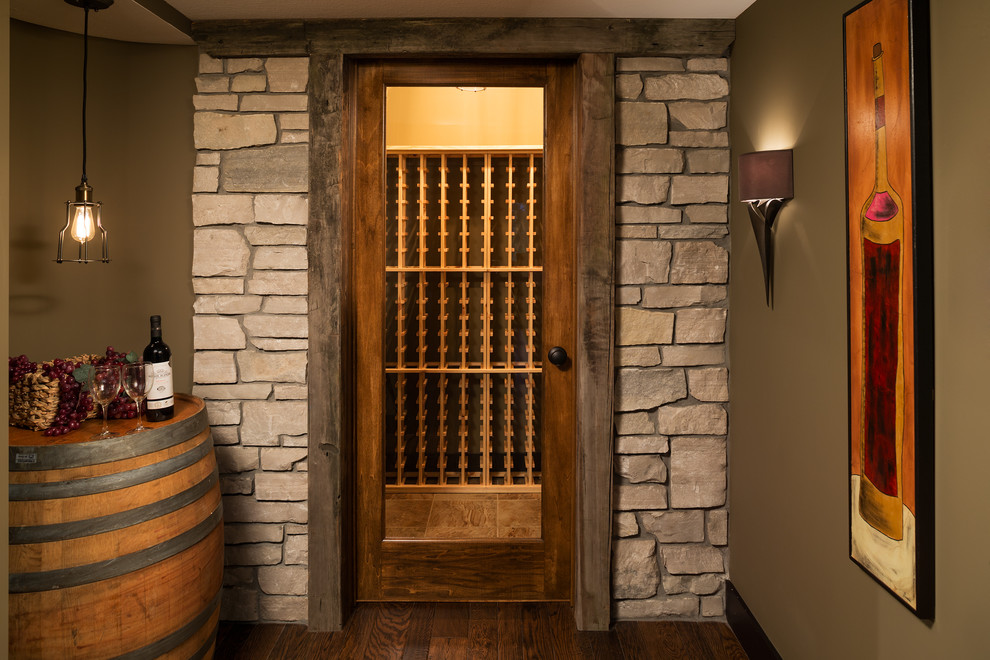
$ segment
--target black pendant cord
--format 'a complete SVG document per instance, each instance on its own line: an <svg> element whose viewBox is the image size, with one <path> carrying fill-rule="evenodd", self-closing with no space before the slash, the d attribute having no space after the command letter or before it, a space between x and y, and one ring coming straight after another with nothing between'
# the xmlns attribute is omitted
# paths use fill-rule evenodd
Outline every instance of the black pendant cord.
<svg viewBox="0 0 990 660"><path fill-rule="evenodd" d="M87 101L87 79L88 57L88 15L89 9L87 6L84 10L84 46L83 69L82 117L82 184L87 182L86 168L87 152L87 123L86 119Z"/></svg>

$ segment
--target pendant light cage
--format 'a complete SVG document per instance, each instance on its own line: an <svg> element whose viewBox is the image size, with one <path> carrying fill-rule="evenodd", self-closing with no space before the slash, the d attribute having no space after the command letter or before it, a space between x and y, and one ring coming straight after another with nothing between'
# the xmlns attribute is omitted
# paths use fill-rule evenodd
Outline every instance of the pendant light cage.
<svg viewBox="0 0 990 660"><path fill-rule="evenodd" d="M86 173L86 158L87 154L86 125L88 50L88 32L89 10L97 11L110 7L114 0L64 0L67 4L84 9L84 46L82 88L82 176L80 184L75 188L75 201L66 201L66 223L59 233L56 262L88 263L97 260L103 263L110 263L108 235L102 224L102 202L93 202L93 189L88 183ZM66 237L78 242L78 252L75 259L66 257L64 248ZM100 256L90 256L90 243L99 238L100 244Z"/></svg>
<svg viewBox="0 0 990 660"><path fill-rule="evenodd" d="M56 262L61 263L65 261L80 263L87 263L98 260L103 263L110 263L108 235L102 224L102 203L92 201L92 188L83 181L76 189L76 200L66 202L66 222L59 234L57 258ZM78 242L78 253L76 259L68 258L62 252L66 237ZM89 245L98 236L101 246L101 253L98 259L89 255Z"/></svg>

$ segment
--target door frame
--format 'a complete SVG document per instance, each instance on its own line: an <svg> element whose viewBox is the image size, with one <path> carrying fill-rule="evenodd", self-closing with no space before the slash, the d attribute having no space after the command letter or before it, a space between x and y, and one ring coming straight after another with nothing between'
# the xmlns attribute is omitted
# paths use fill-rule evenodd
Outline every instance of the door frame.
<svg viewBox="0 0 990 660"><path fill-rule="evenodd" d="M311 54L310 60L309 314L309 626L311 630L341 630L355 602L355 456L353 431L354 317L350 264L354 170L348 86L349 60L341 54ZM574 363L576 386L575 502L572 597L578 629L605 630L610 624L611 549L613 337L614 315L614 54L586 53L568 57L576 62L574 154L574 202L577 321Z"/></svg>
<svg viewBox="0 0 990 660"><path fill-rule="evenodd" d="M385 354L386 300L392 295L386 281L386 183L385 114L387 89L399 87L476 85L537 88L545 92L539 115L546 129L540 184L542 228L541 332L536 351L541 356L554 344L573 351L576 344L575 267L573 260L573 153L575 118L575 62L558 59L498 60L403 60L374 58L353 61L348 76L352 93L347 106L357 133L355 142L346 148L355 173L352 212L353 229L351 285L360 314L356 315L356 394L355 437L363 440L355 447L357 472L362 483L356 497L358 600L445 600L496 599L496 592L506 599L570 601L572 583L574 455L576 433L574 371L546 366L541 379L540 418L542 535L537 539L393 539L384 533L382 521L386 483L383 472L385 443ZM457 225L448 223L450 252L456 252ZM456 224L457 196L448 209Z"/></svg>

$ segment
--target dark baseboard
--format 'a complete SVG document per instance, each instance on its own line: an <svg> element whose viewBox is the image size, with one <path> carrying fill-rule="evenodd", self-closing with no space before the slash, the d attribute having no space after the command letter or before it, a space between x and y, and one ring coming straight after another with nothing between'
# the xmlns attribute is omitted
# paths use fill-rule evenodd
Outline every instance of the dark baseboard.
<svg viewBox="0 0 990 660"><path fill-rule="evenodd" d="M749 609L731 581L726 581L726 618L728 624L751 660L781 660L781 657L753 614Z"/></svg>

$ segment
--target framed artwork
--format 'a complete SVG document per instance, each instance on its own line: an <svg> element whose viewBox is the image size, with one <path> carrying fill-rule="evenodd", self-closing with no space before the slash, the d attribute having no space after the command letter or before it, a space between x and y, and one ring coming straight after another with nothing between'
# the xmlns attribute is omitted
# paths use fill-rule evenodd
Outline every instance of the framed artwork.
<svg viewBox="0 0 990 660"><path fill-rule="evenodd" d="M843 15L845 79L850 467L850 557L922 619L934 618L934 329L931 173L929 23L929 0L867 0Z"/></svg>

